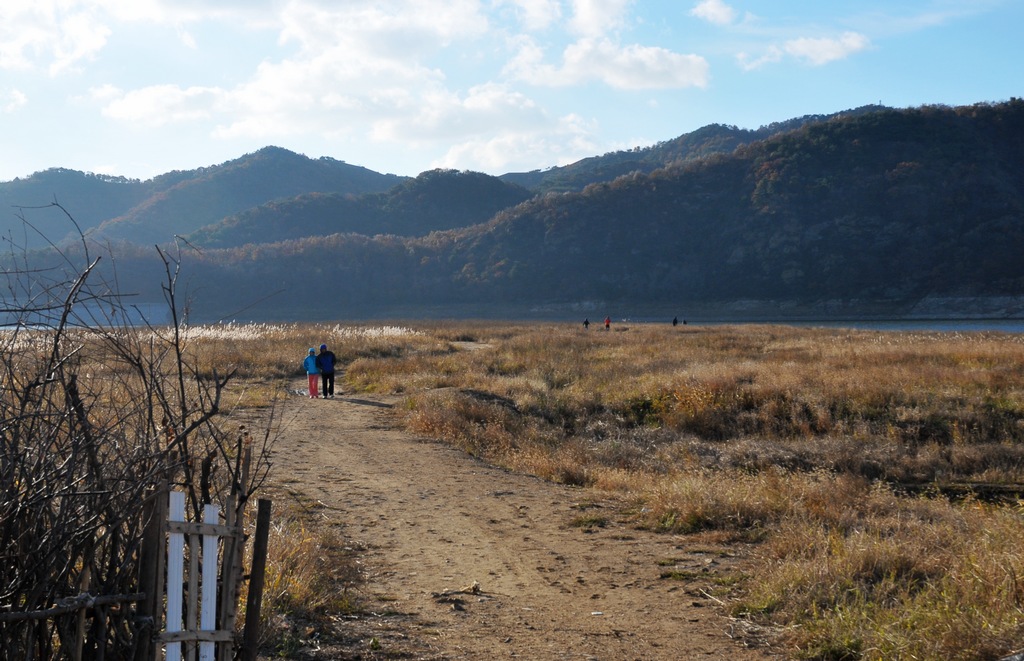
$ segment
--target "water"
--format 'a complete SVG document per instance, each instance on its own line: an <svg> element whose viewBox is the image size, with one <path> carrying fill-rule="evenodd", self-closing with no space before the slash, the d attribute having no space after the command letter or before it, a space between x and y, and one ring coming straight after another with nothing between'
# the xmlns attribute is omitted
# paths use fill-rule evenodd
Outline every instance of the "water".
<svg viewBox="0 0 1024 661"><path fill-rule="evenodd" d="M906 320L860 321L853 320L818 322L799 322L791 325L834 328L849 328L871 330L898 331L972 332L998 332L1019 334L1024 333L1024 320L1019 319L1011 320Z"/></svg>
<svg viewBox="0 0 1024 661"><path fill-rule="evenodd" d="M759 324L791 326L799 327L844 328L867 330L937 332L997 332L1017 334L1024 334L1024 319L928 320L913 319L873 320L731 320L701 320L687 320L687 326L697 327L704 326ZM613 318L613 323L641 323L648 324L669 323L662 319L644 318L630 318L617 320ZM680 321L680 328L684 327Z"/></svg>

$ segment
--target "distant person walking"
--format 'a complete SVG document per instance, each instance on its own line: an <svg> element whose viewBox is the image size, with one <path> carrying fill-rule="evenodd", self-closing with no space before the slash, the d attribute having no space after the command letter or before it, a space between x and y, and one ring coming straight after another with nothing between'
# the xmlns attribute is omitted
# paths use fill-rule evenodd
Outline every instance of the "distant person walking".
<svg viewBox="0 0 1024 661"><path fill-rule="evenodd" d="M319 353L316 357L316 364L320 371L322 383L323 398L334 398L335 366L335 354L327 349L327 344L321 344Z"/></svg>
<svg viewBox="0 0 1024 661"><path fill-rule="evenodd" d="M677 326L679 322L678 317L674 317L672 321L672 326L675 327Z"/></svg>
<svg viewBox="0 0 1024 661"><path fill-rule="evenodd" d="M588 318L586 318L583 323L585 330L590 328L589 327L590 323Z"/></svg>
<svg viewBox="0 0 1024 661"><path fill-rule="evenodd" d="M605 331L610 330L610 325L611 321L610 316L609 316L604 319Z"/></svg>
<svg viewBox="0 0 1024 661"><path fill-rule="evenodd" d="M316 350L313 348L309 348L308 354L302 363L308 377L308 390L310 398L318 398L318 386L320 370L317 366L317 361Z"/></svg>

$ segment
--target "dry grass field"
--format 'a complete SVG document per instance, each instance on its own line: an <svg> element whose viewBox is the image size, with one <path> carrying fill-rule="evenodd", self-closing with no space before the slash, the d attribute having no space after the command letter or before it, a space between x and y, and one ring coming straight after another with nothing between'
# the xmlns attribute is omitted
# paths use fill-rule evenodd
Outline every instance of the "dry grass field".
<svg viewBox="0 0 1024 661"><path fill-rule="evenodd" d="M1019 491L1024 483L1024 336L990 333L886 332L748 325L715 327L613 324L611 332L558 324L412 323L391 326L350 325L220 326L189 329L188 351L206 369L230 367L239 370L228 394L228 410L270 406L283 381L295 377L306 348L326 341L340 358L346 390L402 394L401 423L420 434L441 439L491 463L559 482L607 490L631 501L637 527L679 534L696 533L752 547L759 568L729 586L733 615L773 626L794 659L995 659L1024 646L1024 516Z"/></svg>

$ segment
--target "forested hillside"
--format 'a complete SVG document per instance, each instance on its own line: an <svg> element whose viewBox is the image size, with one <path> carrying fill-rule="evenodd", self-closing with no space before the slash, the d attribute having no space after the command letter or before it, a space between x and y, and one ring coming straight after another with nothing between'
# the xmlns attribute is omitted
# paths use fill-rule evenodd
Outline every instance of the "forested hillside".
<svg viewBox="0 0 1024 661"><path fill-rule="evenodd" d="M312 159L280 148L269 147L222 164L189 171L167 173L147 181L97 175L56 168L0 184L0 235L17 237L16 245L31 248L78 239L79 229L97 242L124 241L144 244L165 243L229 216L270 201L312 192L355 194L384 191L400 183L404 178L393 175L385 175L329 158ZM57 201L74 217L74 223L57 210L31 213L31 227L25 226L16 207L40 207Z"/></svg>
<svg viewBox="0 0 1024 661"><path fill-rule="evenodd" d="M575 315L589 311L631 316L698 309L706 316L745 315L751 318L901 316L932 300L1004 301L983 314L1024 314L1024 128L1024 100L1003 103L858 112L813 122L701 158L679 159L646 173L637 169L610 181L588 185L578 192L548 192L525 199L522 189L499 186L494 178L468 173L432 172L376 196L308 196L255 210L194 235L209 244L203 250L183 249L180 262L192 295L191 312L201 318L322 319L376 316ZM157 298L155 257L143 249L124 247L118 258L120 274L132 273L141 301ZM255 243L260 232L279 241ZM487 222L472 223L501 207Z"/></svg>
<svg viewBox="0 0 1024 661"><path fill-rule="evenodd" d="M501 176L504 180L516 183L539 193L552 192L580 191L589 184L610 181L621 176L638 172L645 174L666 166L704 158L715 154L730 153L740 146L769 138L774 135L795 130L808 125L842 117L852 117L886 109L881 106L866 106L828 115L809 115L775 123L752 130L718 124L710 125L650 147L616 152L584 159L570 165L525 173L511 173Z"/></svg>
<svg viewBox="0 0 1024 661"><path fill-rule="evenodd" d="M587 188L581 195L540 199L468 241L458 250L477 279L517 297L543 285L553 291L574 291L574 298L725 300L741 298L907 300L937 292L973 295L1024 292L1024 272L1018 256L1024 240L1024 102L1004 106L881 112L817 124L741 148L733 155L712 157ZM505 259L499 265L486 258L499 250Z"/></svg>
<svg viewBox="0 0 1024 661"><path fill-rule="evenodd" d="M184 235L229 216L276 199L283 199L310 192L355 194L385 190L402 180L397 176L381 174L331 159L311 159L283 149L268 147L248 156L178 183L130 210L123 215L104 222L96 230L96 238L121 240L145 244L162 243L177 235Z"/></svg>
<svg viewBox="0 0 1024 661"><path fill-rule="evenodd" d="M59 168L54 168L0 184L0 236L9 237L16 248L35 248L45 246L50 242L61 243L64 239L77 233L75 226L66 215L55 209L44 212L37 209L56 202L74 210L74 220L82 230L87 230L135 206L160 189L159 184L120 177L109 177ZM30 216L30 224L22 223L22 216Z"/></svg>
<svg viewBox="0 0 1024 661"><path fill-rule="evenodd" d="M198 230L187 237L192 244L205 247L229 247L343 233L419 236L432 232L483 223L503 209L519 204L533 195L527 190L481 173L434 169L406 181L385 192L360 195L329 193L309 193L294 198L267 203Z"/></svg>
<svg viewBox="0 0 1024 661"><path fill-rule="evenodd" d="M735 309L738 302L757 301L749 310L759 315L902 314L926 297L1019 297L1024 290L1024 265L1019 258L1024 242L1024 101L1006 104L882 111L817 123L718 155L586 187L581 193L542 195L499 214L488 223L418 238L338 236L203 253L188 262L205 283L223 283L198 293L196 309L213 315L230 307L225 291L240 309L238 296L255 277L266 286L260 294L280 292L275 313L323 317L460 312L495 315L544 310L564 315L595 308L628 314L667 309ZM314 263L322 288L305 286L304 264ZM258 305L246 311L258 317Z"/></svg>

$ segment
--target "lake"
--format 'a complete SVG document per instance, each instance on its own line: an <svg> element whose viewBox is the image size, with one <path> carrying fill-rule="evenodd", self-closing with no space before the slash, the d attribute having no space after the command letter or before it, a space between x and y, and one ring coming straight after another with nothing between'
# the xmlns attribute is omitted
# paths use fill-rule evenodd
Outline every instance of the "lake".
<svg viewBox="0 0 1024 661"><path fill-rule="evenodd" d="M909 319L905 320L838 320L703 320L686 320L689 326L708 326L754 324L773 324L802 327L849 328L869 330L900 331L973 332L998 332L1019 334L1024 333L1024 319L936 320ZM668 323L662 319L646 318L613 319L613 323L643 323L647 324ZM591 322L599 324L600 320Z"/></svg>

